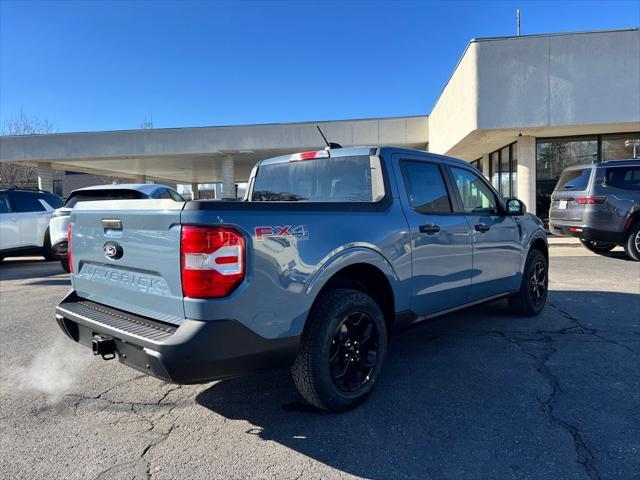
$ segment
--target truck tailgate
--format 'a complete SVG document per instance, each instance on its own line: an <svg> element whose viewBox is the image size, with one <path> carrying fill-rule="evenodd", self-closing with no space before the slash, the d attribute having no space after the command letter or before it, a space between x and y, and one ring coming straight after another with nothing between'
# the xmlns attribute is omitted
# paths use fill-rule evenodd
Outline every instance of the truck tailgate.
<svg viewBox="0 0 640 480"><path fill-rule="evenodd" d="M78 295L96 302L169 323L180 324L184 317L181 280L180 255L180 216L184 203L170 200L117 200L115 201L87 202L79 203L74 209L71 217L72 239L73 285Z"/></svg>

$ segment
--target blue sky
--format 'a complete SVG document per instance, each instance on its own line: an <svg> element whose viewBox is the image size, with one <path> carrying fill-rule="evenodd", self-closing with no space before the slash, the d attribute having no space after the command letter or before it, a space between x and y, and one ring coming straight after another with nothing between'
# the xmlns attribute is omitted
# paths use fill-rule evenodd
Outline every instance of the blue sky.
<svg viewBox="0 0 640 480"><path fill-rule="evenodd" d="M470 38L515 35L515 8L522 9L522 34L632 27L640 26L640 1L546 2L542 1L458 2L135 2L17 2L0 0L0 117L5 120L21 113L48 118L59 132L139 128L144 119L152 117L155 128L299 121L428 114Z"/></svg>

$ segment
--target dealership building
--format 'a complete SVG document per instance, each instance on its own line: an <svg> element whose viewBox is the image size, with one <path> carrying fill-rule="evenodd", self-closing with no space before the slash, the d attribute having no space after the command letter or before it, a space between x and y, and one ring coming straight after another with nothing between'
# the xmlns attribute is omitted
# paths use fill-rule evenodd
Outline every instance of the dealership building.
<svg viewBox="0 0 640 480"><path fill-rule="evenodd" d="M469 43L430 114L421 116L296 123L75 133L0 137L0 161L23 162L37 166L40 188L54 191L54 184L76 172L122 177L142 182L155 181L190 185L196 196L198 184L219 183L218 193L225 197L236 196L236 185L246 181L253 165L259 160L276 155L324 147L315 125L320 126L328 138L344 146L361 145L394 145L458 157L474 164L487 176L503 196L517 196L542 218L547 214L550 194L562 169L573 164L640 157L640 29L631 29L476 39Z"/></svg>

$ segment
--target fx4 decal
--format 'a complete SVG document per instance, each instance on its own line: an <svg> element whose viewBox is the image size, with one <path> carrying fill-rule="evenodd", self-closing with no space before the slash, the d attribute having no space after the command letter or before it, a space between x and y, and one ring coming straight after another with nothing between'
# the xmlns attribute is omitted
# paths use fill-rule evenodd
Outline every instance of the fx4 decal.
<svg viewBox="0 0 640 480"><path fill-rule="evenodd" d="M284 226L259 226L255 228L255 233L257 241L261 241L266 238L279 237L288 237L286 236L294 237L301 240L307 240L309 235L307 227L304 225L288 225Z"/></svg>

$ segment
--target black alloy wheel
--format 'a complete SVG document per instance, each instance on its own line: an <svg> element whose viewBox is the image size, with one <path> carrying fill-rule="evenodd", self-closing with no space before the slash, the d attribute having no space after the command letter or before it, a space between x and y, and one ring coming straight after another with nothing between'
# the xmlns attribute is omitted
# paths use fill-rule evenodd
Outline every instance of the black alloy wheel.
<svg viewBox="0 0 640 480"><path fill-rule="evenodd" d="M348 393L353 393L363 389L370 380L378 358L379 344L378 333L376 325L372 318L365 312L354 312L345 317L335 330L329 355L330 370L332 379L336 386L342 391Z"/></svg>
<svg viewBox="0 0 640 480"><path fill-rule="evenodd" d="M537 261L532 270L532 274L530 280L530 290L532 299L535 305L539 305L545 302L548 282L546 268L542 261Z"/></svg>

